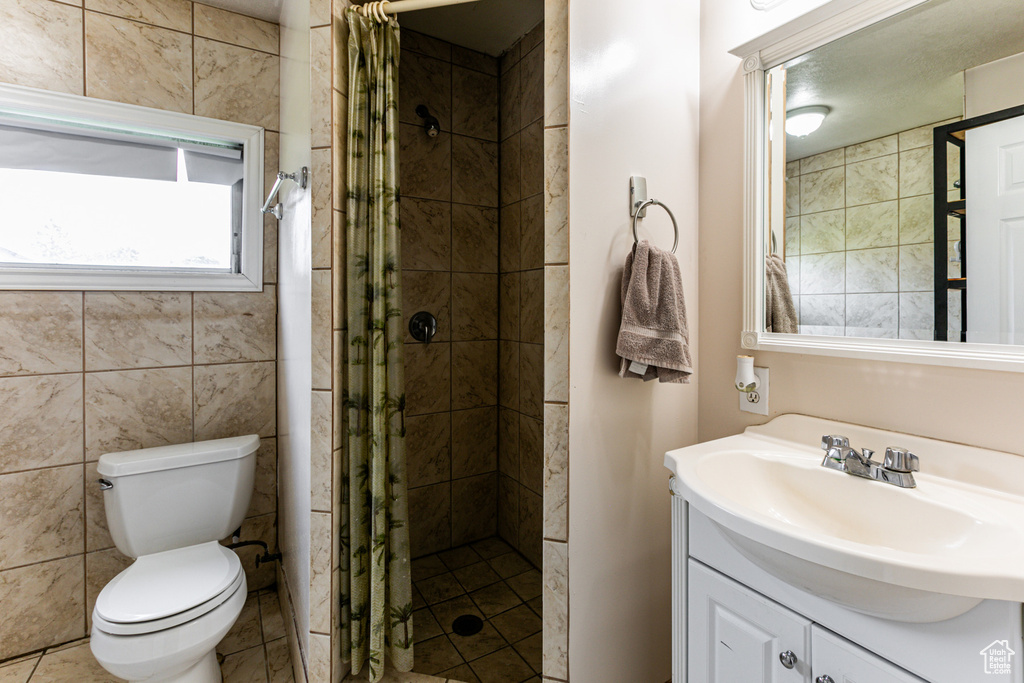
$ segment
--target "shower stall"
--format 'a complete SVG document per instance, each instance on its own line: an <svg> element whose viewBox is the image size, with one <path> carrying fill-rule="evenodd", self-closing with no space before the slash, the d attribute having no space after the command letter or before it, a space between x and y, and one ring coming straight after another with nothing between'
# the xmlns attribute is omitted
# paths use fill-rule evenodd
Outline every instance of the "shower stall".
<svg viewBox="0 0 1024 683"><path fill-rule="evenodd" d="M409 507L415 606L416 671L460 680L519 681L541 673L541 576L543 529L543 363L544 322L543 7L538 7L536 21L507 44L483 50L464 47L431 24L429 11L403 21L399 89L403 318L409 331L405 346ZM436 321L433 336L419 334L416 317L427 313Z"/></svg>
<svg viewBox="0 0 1024 683"><path fill-rule="evenodd" d="M542 552L544 545L544 268L545 264L544 133L544 2L497 0L405 13L397 0L385 9L400 24L397 66L397 211L400 239L389 277L398 283L405 395L392 401L404 430L412 605L390 605L390 619L409 626L415 672L463 681L525 681L541 674ZM352 509L348 411L352 410L345 365L356 335L349 330L350 245L352 221L348 123L353 103L345 7L323 13L313 1L309 14L282 20L282 167L310 166L310 191L285 194L281 227L281 358L279 413L282 424L282 494L283 600L295 619L296 636L292 654L313 680L343 680L353 667L342 644L353 639L351 577L361 567L345 534ZM310 95L303 106L301 74L307 53ZM302 156L304 120L311 122L306 161ZM312 453L307 474L298 455L306 447ZM310 512L308 527L300 513L306 495ZM312 382L300 382L306 362ZM353 673L365 680L368 667Z"/></svg>

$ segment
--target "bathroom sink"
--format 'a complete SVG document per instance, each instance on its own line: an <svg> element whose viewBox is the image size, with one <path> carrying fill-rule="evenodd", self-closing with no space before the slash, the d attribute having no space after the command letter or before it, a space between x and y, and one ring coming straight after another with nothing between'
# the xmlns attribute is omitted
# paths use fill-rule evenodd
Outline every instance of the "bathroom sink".
<svg viewBox="0 0 1024 683"><path fill-rule="evenodd" d="M742 554L776 578L860 612L898 621L931 622L957 617L987 598L1024 602L1024 457L797 415L785 415L743 434L668 452L665 463L675 474L674 490L713 522ZM881 450L890 445L907 446L922 458L916 488L904 489L821 467L823 453L818 447L822 434L849 435L852 446Z"/></svg>

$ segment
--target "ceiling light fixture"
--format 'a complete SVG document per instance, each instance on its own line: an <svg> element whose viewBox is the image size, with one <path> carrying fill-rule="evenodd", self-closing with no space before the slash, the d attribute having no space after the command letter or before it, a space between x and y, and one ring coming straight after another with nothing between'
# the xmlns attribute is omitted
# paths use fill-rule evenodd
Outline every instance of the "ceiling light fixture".
<svg viewBox="0 0 1024 683"><path fill-rule="evenodd" d="M822 124L825 118L831 111L829 107L818 105L797 108L787 112L785 125L786 133L797 137L803 137L817 130Z"/></svg>

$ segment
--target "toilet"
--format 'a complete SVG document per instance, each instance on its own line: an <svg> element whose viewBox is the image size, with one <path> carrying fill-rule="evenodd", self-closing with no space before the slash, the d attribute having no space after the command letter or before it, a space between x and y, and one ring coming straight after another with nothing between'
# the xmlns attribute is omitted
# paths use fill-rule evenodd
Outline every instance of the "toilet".
<svg viewBox="0 0 1024 683"><path fill-rule="evenodd" d="M248 508L253 486L258 435L245 436L106 454L100 458L98 468L109 529L118 550L136 560L103 588L94 607L90 646L96 660L112 675L129 680L156 683L217 683L222 680L215 649L240 615L247 593L246 577L236 553L218 543L240 527Z"/></svg>

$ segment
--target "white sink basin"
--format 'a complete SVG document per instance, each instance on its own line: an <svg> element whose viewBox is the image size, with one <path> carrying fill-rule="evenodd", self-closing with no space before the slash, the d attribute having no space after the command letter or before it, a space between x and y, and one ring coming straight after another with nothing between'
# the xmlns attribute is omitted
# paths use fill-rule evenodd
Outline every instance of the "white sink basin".
<svg viewBox="0 0 1024 683"><path fill-rule="evenodd" d="M669 452L665 464L676 474L675 490L719 526L728 540L751 561L783 581L866 614L899 621L935 622L961 615L986 598L1024 602L1024 457L795 415L786 415L739 435ZM818 447L822 433L847 435L856 449L866 446L882 453L886 446L907 446L922 458L917 488L904 489L821 467L823 453Z"/></svg>

